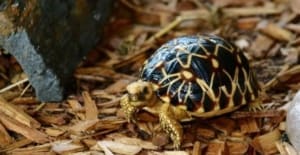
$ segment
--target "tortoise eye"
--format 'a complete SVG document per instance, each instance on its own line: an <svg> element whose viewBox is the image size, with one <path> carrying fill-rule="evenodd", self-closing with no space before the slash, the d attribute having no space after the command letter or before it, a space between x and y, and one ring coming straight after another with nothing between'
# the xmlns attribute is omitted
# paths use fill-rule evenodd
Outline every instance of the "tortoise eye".
<svg viewBox="0 0 300 155"><path fill-rule="evenodd" d="M142 91L143 94L145 94L149 93L149 89L146 87L144 87Z"/></svg>

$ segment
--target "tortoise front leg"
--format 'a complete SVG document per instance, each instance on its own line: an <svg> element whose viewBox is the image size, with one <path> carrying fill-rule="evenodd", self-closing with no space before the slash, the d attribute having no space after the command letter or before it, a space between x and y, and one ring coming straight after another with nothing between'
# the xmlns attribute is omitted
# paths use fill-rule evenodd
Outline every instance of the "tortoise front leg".
<svg viewBox="0 0 300 155"><path fill-rule="evenodd" d="M169 103L163 103L161 107L160 106L159 117L160 124L162 128L170 137L173 142L175 148L178 149L179 149L180 146L182 141L183 131L182 127L178 120L176 118L172 109L172 108Z"/></svg>
<svg viewBox="0 0 300 155"><path fill-rule="evenodd" d="M125 116L129 123L130 122L136 122L134 116L134 115L137 111L138 110L137 107L136 107L132 105L128 96L128 94L126 94L122 96L120 102L121 107L125 114Z"/></svg>

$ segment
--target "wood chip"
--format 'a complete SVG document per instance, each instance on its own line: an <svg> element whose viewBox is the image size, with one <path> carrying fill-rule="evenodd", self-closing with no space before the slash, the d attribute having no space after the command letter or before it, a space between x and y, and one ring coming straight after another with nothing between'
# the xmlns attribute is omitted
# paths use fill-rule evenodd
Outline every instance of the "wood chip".
<svg viewBox="0 0 300 155"><path fill-rule="evenodd" d="M39 122L34 119L29 115L23 111L23 110L16 106L7 102L0 96L0 112L3 113L8 116L15 119L17 121L23 124L28 126L29 127L38 128L42 125Z"/></svg>
<svg viewBox="0 0 300 155"><path fill-rule="evenodd" d="M135 15L135 19L139 22L146 25L160 25L160 15L158 14L154 14L149 12L145 12L143 13L137 12Z"/></svg>
<svg viewBox="0 0 300 155"><path fill-rule="evenodd" d="M288 1L293 12L297 13L298 15L300 12L300 1L298 0L290 0Z"/></svg>
<svg viewBox="0 0 300 155"><path fill-rule="evenodd" d="M19 97L19 93L15 91L6 91L0 94L0 95L4 100L9 101L14 99L15 98Z"/></svg>
<svg viewBox="0 0 300 155"><path fill-rule="evenodd" d="M230 6L234 5L232 6L248 5L253 5L257 3L262 2L262 0L253 0L247 1L231 0L212 0L212 1L215 6L222 7L226 6Z"/></svg>
<svg viewBox="0 0 300 155"><path fill-rule="evenodd" d="M46 155L55 155L55 153L51 151L50 150L51 145L48 143L45 144L36 146L31 146L23 148L19 148L8 152L10 154L22 155L25 154L30 155L28 154L33 155L37 155L41 154Z"/></svg>
<svg viewBox="0 0 300 155"><path fill-rule="evenodd" d="M156 150L158 149L158 147L151 143L152 142L142 140L137 138L131 138L123 136L121 137L119 137L114 140L117 142L118 142L126 144L130 144L139 146L143 148L143 149Z"/></svg>
<svg viewBox="0 0 300 155"><path fill-rule="evenodd" d="M84 102L85 109L86 115L86 120L94 120L98 119L98 109L96 105L94 99L93 101L89 93L85 91L82 94Z"/></svg>
<svg viewBox="0 0 300 155"><path fill-rule="evenodd" d="M113 116L109 118L108 116L107 120L100 120L96 123L95 127L91 128L94 130L118 130L120 127L121 126L125 123L127 123L127 121L122 119L120 119L116 117Z"/></svg>
<svg viewBox="0 0 300 155"><path fill-rule="evenodd" d="M278 26L276 24L272 23L268 23L265 27L261 28L261 31L271 37L280 41L291 41L294 37L292 33L286 29Z"/></svg>
<svg viewBox="0 0 300 155"><path fill-rule="evenodd" d="M278 127L279 130L281 131L285 131L286 129L286 122L281 122Z"/></svg>
<svg viewBox="0 0 300 155"><path fill-rule="evenodd" d="M256 121L255 118L253 118L249 117L249 118L240 119L238 120L241 132L245 134L246 133L255 133L260 131L259 129Z"/></svg>
<svg viewBox="0 0 300 155"><path fill-rule="evenodd" d="M13 138L11 137L10 136L2 124L0 122L0 147L2 148L12 143L13 142Z"/></svg>
<svg viewBox="0 0 300 155"><path fill-rule="evenodd" d="M234 130L236 126L235 121L234 121L231 119L225 117L221 117L213 120L212 119L211 126L214 128L222 132L226 135L228 135Z"/></svg>
<svg viewBox="0 0 300 155"><path fill-rule="evenodd" d="M198 127L196 133L197 131L197 136L203 137L203 138L207 139L211 139L216 137L216 135L215 131L206 127Z"/></svg>
<svg viewBox="0 0 300 155"><path fill-rule="evenodd" d="M189 155L189 153L185 151L165 151L164 150L163 155Z"/></svg>
<svg viewBox="0 0 300 155"><path fill-rule="evenodd" d="M65 133L66 131L61 129L53 128L46 128L45 131L46 134L53 137L57 137Z"/></svg>
<svg viewBox="0 0 300 155"><path fill-rule="evenodd" d="M114 155L112 151L104 144L100 143L98 143L91 149L95 150L99 150L99 151L103 150L104 154L107 155Z"/></svg>
<svg viewBox="0 0 300 155"><path fill-rule="evenodd" d="M81 80L89 81L104 82L106 81L105 78L93 75L86 75L76 74L74 75L76 79Z"/></svg>
<svg viewBox="0 0 300 155"><path fill-rule="evenodd" d="M254 147L256 151L258 151L263 154L272 154L278 152L278 150L276 146L276 141L280 140L280 133L278 129L276 129L273 131L260 136L255 137L252 142L252 146Z"/></svg>
<svg viewBox="0 0 300 155"><path fill-rule="evenodd" d="M120 73L118 73L111 69L100 67L91 67L89 68L80 68L76 69L76 73L81 74L95 75L102 76L109 79L117 79L115 80L122 79L127 79L136 80L136 78L132 76Z"/></svg>
<svg viewBox="0 0 300 155"><path fill-rule="evenodd" d="M279 8L257 7L244 7L242 8L224 8L222 9L222 13L225 15L223 16L230 17L247 16L262 15L278 14L279 13L283 10Z"/></svg>
<svg viewBox="0 0 300 155"><path fill-rule="evenodd" d="M220 155L224 154L225 148L225 142L221 141L215 141L210 143L209 142L206 153L204 154L209 155Z"/></svg>
<svg viewBox="0 0 300 155"><path fill-rule="evenodd" d="M118 142L113 141L103 140L104 141L100 141L96 144L99 146L103 149L106 150L104 149L109 149L109 151L116 153L127 155L134 155L138 153L142 150L142 147L134 145L130 145ZM111 154L106 151L103 151L107 154Z"/></svg>
<svg viewBox="0 0 300 155"><path fill-rule="evenodd" d="M154 135L152 139L152 143L157 146L163 146L169 143L170 143L169 138L169 136L165 133L158 133Z"/></svg>
<svg viewBox="0 0 300 155"><path fill-rule="evenodd" d="M41 102L36 99L38 98L32 97L19 97L14 99L11 101L13 104L26 104L24 105L33 104L37 104Z"/></svg>
<svg viewBox="0 0 300 155"><path fill-rule="evenodd" d="M67 123L70 119L69 115L65 113L61 113L47 114L41 113L43 114L40 114L35 118L44 124L47 125L63 125Z"/></svg>
<svg viewBox="0 0 300 155"><path fill-rule="evenodd" d="M261 19L257 17L244 17L246 18L242 18L238 19L237 23L237 27L240 29L245 30L251 30L255 28L257 24Z"/></svg>
<svg viewBox="0 0 300 155"><path fill-rule="evenodd" d="M144 132L150 135L151 135L152 131L151 130L146 122L139 122L141 123L137 123L136 125L140 131Z"/></svg>
<svg viewBox="0 0 300 155"><path fill-rule="evenodd" d="M82 111L83 110L83 106L80 104L78 100L70 100L72 99L68 100L67 101L72 109L74 110L72 111Z"/></svg>
<svg viewBox="0 0 300 155"><path fill-rule="evenodd" d="M286 52L285 56L286 54L286 58L284 60L286 63L287 64L292 66L293 65L298 63L299 57L300 51L299 53L300 48L285 48L287 49L283 49L281 50L283 54L283 50L285 54Z"/></svg>
<svg viewBox="0 0 300 155"><path fill-rule="evenodd" d="M268 52L270 48L274 43L274 40L262 34L259 34L252 43L250 47L250 50L253 56L257 58L262 58L266 55L267 55Z"/></svg>
<svg viewBox="0 0 300 155"><path fill-rule="evenodd" d="M284 27L299 34L300 32L300 25L298 24L288 24Z"/></svg>
<svg viewBox="0 0 300 155"><path fill-rule="evenodd" d="M281 110L271 110L267 111L255 111L257 112L251 111L237 111L231 114L231 118L237 119L240 118L249 118L247 117L257 118L274 117L278 117L284 115L285 115L285 111Z"/></svg>
<svg viewBox="0 0 300 155"><path fill-rule="evenodd" d="M148 112L142 111L138 113L138 119L141 121L154 122L158 122L158 117L153 115L154 114L152 114Z"/></svg>
<svg viewBox="0 0 300 155"><path fill-rule="evenodd" d="M281 142L277 141L276 144L277 149L278 149L280 154L283 155L299 155L299 151L298 153L297 150L292 146L288 143L286 142Z"/></svg>
<svg viewBox="0 0 300 155"><path fill-rule="evenodd" d="M102 152L96 151L95 151L84 151L80 152L72 153L72 155L108 155L103 153Z"/></svg>
<svg viewBox="0 0 300 155"><path fill-rule="evenodd" d="M99 110L99 114L106 115L112 115L116 113L119 109L120 108L114 108L116 107L112 108L108 108L102 109Z"/></svg>
<svg viewBox="0 0 300 155"><path fill-rule="evenodd" d="M229 154L234 155L239 155L246 154L247 151L249 147L248 143L245 141L227 141L226 144L227 145Z"/></svg>
<svg viewBox="0 0 300 155"><path fill-rule="evenodd" d="M105 89L106 92L109 93L113 94L123 92L126 88L128 84L132 82L132 81L124 79L120 79L122 80L119 80Z"/></svg>
<svg viewBox="0 0 300 155"><path fill-rule="evenodd" d="M97 140L91 138L89 139L83 139L82 141L86 146L91 147L96 145L97 144Z"/></svg>
<svg viewBox="0 0 300 155"><path fill-rule="evenodd" d="M18 133L24 136L29 139L38 143L44 143L49 141L48 136L35 128L29 127L17 121L11 117L7 115L4 113L0 112L0 120L6 128L10 130Z"/></svg>
<svg viewBox="0 0 300 155"><path fill-rule="evenodd" d="M9 151L15 149L20 148L32 143L32 140L30 140L26 138L21 138L21 139L3 148L1 151L6 152L4 151Z"/></svg>
<svg viewBox="0 0 300 155"><path fill-rule="evenodd" d="M280 54L279 53L279 52L281 48L282 48L280 43L276 43L269 51L268 53L267 51L267 57L274 57Z"/></svg>
<svg viewBox="0 0 300 155"><path fill-rule="evenodd" d="M60 154L66 154L74 152L77 152L83 150L84 146L82 145L73 143L73 141L71 140L60 140L62 141L57 141L51 144L52 148L51 146L51 151L53 151Z"/></svg>
<svg viewBox="0 0 300 155"><path fill-rule="evenodd" d="M211 17L210 14L210 12L206 9L194 9L196 10L191 10L181 11L180 14L182 17L194 17L195 20L198 20L193 22L198 24L197 26L199 26L199 24L198 22L205 21L209 21Z"/></svg>
<svg viewBox="0 0 300 155"><path fill-rule="evenodd" d="M81 132L86 131L96 125L99 120L97 119L93 119L95 120L86 120L77 122L77 123L69 128L69 130L73 132L74 133L80 134Z"/></svg>
<svg viewBox="0 0 300 155"><path fill-rule="evenodd" d="M150 150L149 155L189 155L189 153L185 151L165 151L161 152L151 151Z"/></svg>
<svg viewBox="0 0 300 155"><path fill-rule="evenodd" d="M290 84L292 84L299 83L300 79L299 80L300 70L300 65L296 65L291 67L290 68L288 64L287 66L284 66L282 71L281 71L271 80L265 85L265 88L270 89L270 88L279 87L285 86L285 87Z"/></svg>
<svg viewBox="0 0 300 155"><path fill-rule="evenodd" d="M198 141L196 141L193 148L192 155L201 155L201 143Z"/></svg>

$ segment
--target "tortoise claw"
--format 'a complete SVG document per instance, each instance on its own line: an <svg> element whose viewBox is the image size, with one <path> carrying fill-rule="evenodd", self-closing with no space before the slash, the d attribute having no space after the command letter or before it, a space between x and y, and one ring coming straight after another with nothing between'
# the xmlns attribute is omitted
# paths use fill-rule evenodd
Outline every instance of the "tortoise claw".
<svg viewBox="0 0 300 155"><path fill-rule="evenodd" d="M257 100L254 101L249 104L248 110L253 112L262 111L263 111L264 108L263 107L261 103L261 101Z"/></svg>

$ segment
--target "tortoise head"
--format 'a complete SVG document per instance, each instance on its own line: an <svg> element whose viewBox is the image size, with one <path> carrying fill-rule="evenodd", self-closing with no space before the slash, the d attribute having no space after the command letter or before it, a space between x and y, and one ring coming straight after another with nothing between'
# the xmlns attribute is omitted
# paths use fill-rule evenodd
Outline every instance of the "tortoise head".
<svg viewBox="0 0 300 155"><path fill-rule="evenodd" d="M152 85L150 82L140 81L136 81L127 86L127 91L128 93L122 96L120 102L121 107L124 112L127 119L130 123L131 121L135 122L135 119L134 114L141 108L147 106L151 106L154 102L152 101L155 101L155 97Z"/></svg>
<svg viewBox="0 0 300 155"><path fill-rule="evenodd" d="M153 88L151 83L149 82L139 80L139 81L134 82L127 86L127 89L129 101L131 105L137 107L141 107L145 106L150 103L154 96L153 97L154 93Z"/></svg>

